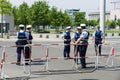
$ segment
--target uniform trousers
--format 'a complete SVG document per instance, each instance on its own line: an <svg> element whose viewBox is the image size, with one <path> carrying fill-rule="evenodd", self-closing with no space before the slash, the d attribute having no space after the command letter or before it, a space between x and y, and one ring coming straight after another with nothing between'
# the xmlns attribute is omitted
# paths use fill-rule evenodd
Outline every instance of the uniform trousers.
<svg viewBox="0 0 120 80"><path fill-rule="evenodd" d="M79 50L80 54L79 52L80 60L82 68L85 68L86 66L86 58L85 58L88 45L81 45L79 46Z"/></svg>
<svg viewBox="0 0 120 80"><path fill-rule="evenodd" d="M64 52L63 50L64 59L66 57L70 57L70 45L64 45Z"/></svg>
<svg viewBox="0 0 120 80"><path fill-rule="evenodd" d="M95 46L94 44L96 53L98 49L99 55L101 55L101 44L102 44L101 40L95 40ZM96 54L97 56L97 53Z"/></svg>
<svg viewBox="0 0 120 80"><path fill-rule="evenodd" d="M24 51L24 47L17 47L17 62L21 62L21 54L22 52L25 59L29 59L30 57L30 47L25 47L25 49Z"/></svg>

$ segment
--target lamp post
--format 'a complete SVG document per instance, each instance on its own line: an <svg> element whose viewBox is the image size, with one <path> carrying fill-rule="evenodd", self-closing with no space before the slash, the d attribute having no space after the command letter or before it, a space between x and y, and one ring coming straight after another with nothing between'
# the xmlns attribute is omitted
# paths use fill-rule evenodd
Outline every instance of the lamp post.
<svg viewBox="0 0 120 80"><path fill-rule="evenodd" d="M106 0L100 0L100 25L101 29L105 34L105 19L106 7Z"/></svg>

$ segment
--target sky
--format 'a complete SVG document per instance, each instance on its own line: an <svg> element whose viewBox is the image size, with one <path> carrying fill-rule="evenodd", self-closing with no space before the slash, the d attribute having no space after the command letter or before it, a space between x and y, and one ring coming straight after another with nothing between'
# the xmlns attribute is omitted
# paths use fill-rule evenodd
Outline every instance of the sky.
<svg viewBox="0 0 120 80"><path fill-rule="evenodd" d="M86 14L89 14L91 12L95 12L99 11L99 6L100 2L99 4L100 0L44 0L47 1L50 6L56 6L58 9L59 11L60 9L64 11L64 10L69 9L80 9L81 12L86 12ZM15 6L20 6L18 5L22 4L23 1L26 1L24 2L28 3L28 5L30 5L34 3L34 1L38 1L38 0L7 0L9 1ZM110 10L114 9L114 4L110 2L120 2L120 0L106 0L106 11L110 11ZM116 4L116 7L118 7L118 4Z"/></svg>

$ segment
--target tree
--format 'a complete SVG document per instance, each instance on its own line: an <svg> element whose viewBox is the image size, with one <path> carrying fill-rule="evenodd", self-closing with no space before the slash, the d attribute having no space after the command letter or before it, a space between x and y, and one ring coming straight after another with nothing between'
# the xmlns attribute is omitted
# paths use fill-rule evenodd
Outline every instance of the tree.
<svg viewBox="0 0 120 80"><path fill-rule="evenodd" d="M94 27L98 25L99 23L95 20L89 20L88 22L89 26L93 26Z"/></svg>
<svg viewBox="0 0 120 80"><path fill-rule="evenodd" d="M18 16L17 13L18 9L15 5L12 9L12 12L14 17L14 21L15 25L19 25L18 18L17 20Z"/></svg>
<svg viewBox="0 0 120 80"><path fill-rule="evenodd" d="M58 13L57 8L53 6L51 9L50 14L51 21L51 25L54 26L57 31L57 26L61 25L60 24L58 20Z"/></svg>
<svg viewBox="0 0 120 80"><path fill-rule="evenodd" d="M82 23L86 23L85 14L85 12L76 12L74 13L75 17L75 26L78 26Z"/></svg>
<svg viewBox="0 0 120 80"><path fill-rule="evenodd" d="M3 14L6 14L11 15L12 11L11 13L12 9L12 5L9 1L5 0L0 0L0 9L1 19L1 23L4 23L3 22ZM3 31L2 24L1 25L1 36L3 39Z"/></svg>
<svg viewBox="0 0 120 80"><path fill-rule="evenodd" d="M60 25L65 27L66 26L71 26L72 25L72 21L70 17L67 13L66 10L63 14L63 19L62 17L63 21L62 19L62 25Z"/></svg>
<svg viewBox="0 0 120 80"><path fill-rule="evenodd" d="M110 26L111 22L110 20L106 20L106 25L108 30L109 29L111 25Z"/></svg>
<svg viewBox="0 0 120 80"><path fill-rule="evenodd" d="M17 19L18 23L16 24L24 24L26 26L28 23L28 19L29 15L28 17L29 7L26 2L24 2L18 7L17 14Z"/></svg>
<svg viewBox="0 0 120 80"><path fill-rule="evenodd" d="M44 30L45 28L45 26L50 24L49 13L49 5L44 1L39 1L35 2L31 7L31 9L32 19L31 17L32 21L33 19L32 24L36 26L36 28L37 30L40 25L42 25Z"/></svg>
<svg viewBox="0 0 120 80"><path fill-rule="evenodd" d="M110 29L111 28L115 28L116 24L116 22L117 21L113 20L111 21L110 21L108 25Z"/></svg>
<svg viewBox="0 0 120 80"><path fill-rule="evenodd" d="M120 28L120 19L117 20L117 24Z"/></svg>

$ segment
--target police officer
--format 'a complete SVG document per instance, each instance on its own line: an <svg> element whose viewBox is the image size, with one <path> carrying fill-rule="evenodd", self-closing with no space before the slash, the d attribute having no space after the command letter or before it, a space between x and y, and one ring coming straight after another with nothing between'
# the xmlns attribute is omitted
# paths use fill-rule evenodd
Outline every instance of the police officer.
<svg viewBox="0 0 120 80"><path fill-rule="evenodd" d="M31 30L32 26L31 25L27 25L26 28L26 32L27 32L29 36L28 39L30 44L32 44L33 37L31 33Z"/></svg>
<svg viewBox="0 0 120 80"><path fill-rule="evenodd" d="M64 48L63 53L64 59L66 59L70 58L70 48L71 38L70 31L71 27L69 25L67 28L66 26L66 31L62 34L62 38L64 42Z"/></svg>
<svg viewBox="0 0 120 80"><path fill-rule="evenodd" d="M86 28L86 24L82 24L80 25L82 29L82 32L79 39L75 42L75 46L76 44L80 44L79 50L80 52L79 56L80 54L80 60L82 68L86 68L86 62L85 55L86 57L86 52L88 45L89 33L87 29Z"/></svg>
<svg viewBox="0 0 120 80"><path fill-rule="evenodd" d="M93 35L92 42L94 42L95 50L96 55L102 55L101 54L101 46L103 45L101 45L104 41L104 35L102 31L100 30L100 26L97 26L97 29L94 31ZM97 52L97 50L98 50L98 51ZM98 53L99 51L99 54Z"/></svg>
<svg viewBox="0 0 120 80"><path fill-rule="evenodd" d="M31 28L32 26L31 25L27 25L26 28L26 33L28 36L28 44L32 44L32 41L33 37L31 33ZM30 60L31 56L31 46L27 46L29 47L25 47L25 58L27 62L26 61L26 65L28 65L28 61Z"/></svg>
<svg viewBox="0 0 120 80"><path fill-rule="evenodd" d="M75 43L80 36L81 34L82 29L79 25L77 28L77 31L73 34L72 38L72 42ZM79 46L81 45L75 45L74 48L74 57L77 57L78 55L78 51L80 54L79 50ZM78 59L75 59L75 63L76 62L78 62ZM77 60L77 61L76 61L76 60Z"/></svg>
<svg viewBox="0 0 120 80"><path fill-rule="evenodd" d="M16 43L17 47L17 63L15 64L20 65L21 61L21 54L23 51L23 56L24 54L24 44L25 46L28 42L27 36L28 37L25 31L24 32L24 27L25 27L22 23L20 26L19 24L19 29L20 29L17 33L17 39Z"/></svg>

